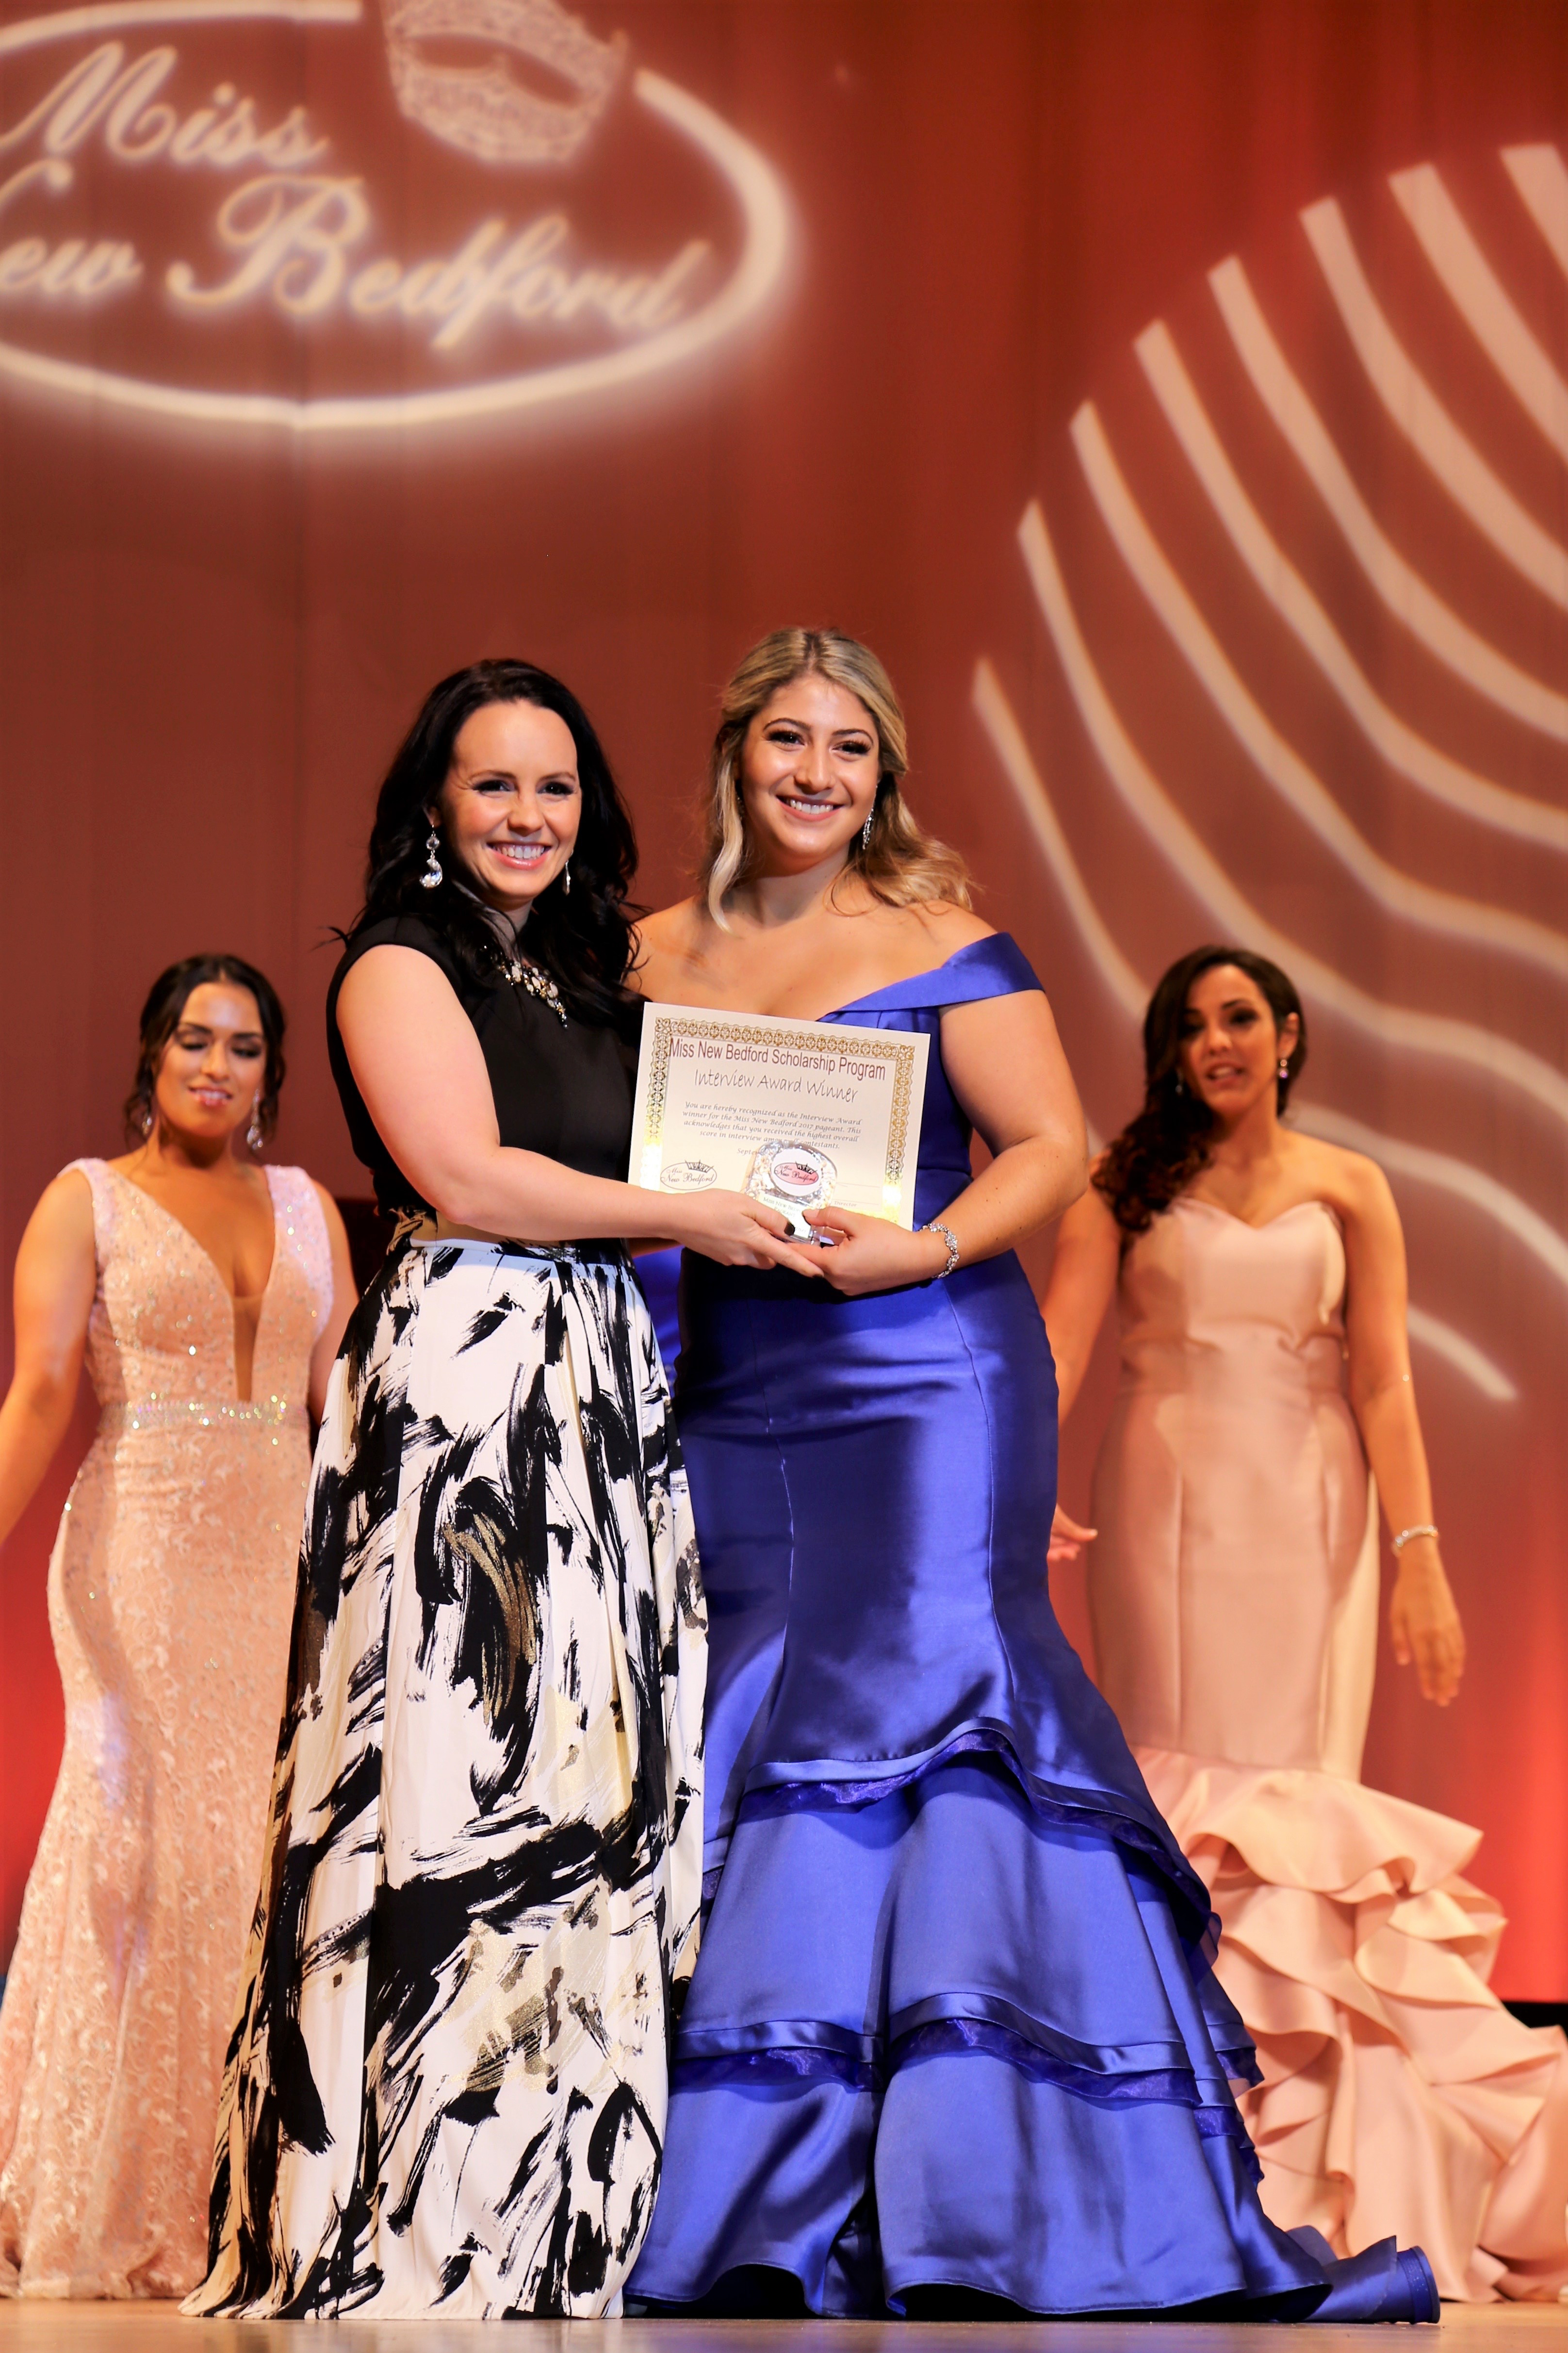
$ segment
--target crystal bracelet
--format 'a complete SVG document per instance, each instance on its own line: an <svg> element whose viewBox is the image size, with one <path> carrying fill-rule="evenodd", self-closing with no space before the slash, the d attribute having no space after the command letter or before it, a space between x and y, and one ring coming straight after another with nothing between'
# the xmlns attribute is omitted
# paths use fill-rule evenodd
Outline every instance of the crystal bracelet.
<svg viewBox="0 0 1568 2353"><path fill-rule="evenodd" d="M950 1228L939 1219L928 1220L921 1231L935 1231L942 1237L948 1248L948 1259L938 1279L943 1279L950 1275L960 1263L961 1252L959 1241Z"/></svg>
<svg viewBox="0 0 1568 2353"><path fill-rule="evenodd" d="M1408 1542L1422 1536L1427 1536L1436 1539L1439 1534L1437 1527L1431 1524L1417 1524L1405 1528L1392 1538L1392 1550L1396 1558Z"/></svg>

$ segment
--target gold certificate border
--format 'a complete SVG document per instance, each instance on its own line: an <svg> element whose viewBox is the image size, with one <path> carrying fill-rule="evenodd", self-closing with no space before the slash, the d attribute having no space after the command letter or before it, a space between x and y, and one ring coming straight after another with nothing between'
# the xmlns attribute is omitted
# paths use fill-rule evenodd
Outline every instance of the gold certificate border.
<svg viewBox="0 0 1568 2353"><path fill-rule="evenodd" d="M837 1041L863 1059L879 1059L892 1064L892 1099L883 1184L901 1195L917 1050L910 1033L837 1031L834 1025L820 1025L798 1030L762 1028L700 1016L679 1018L662 1013L655 1018L641 1146L646 1149L661 1145L669 1060L677 1036L689 1032L732 1043L773 1045L808 1051L824 1050L823 1028L830 1029Z"/></svg>

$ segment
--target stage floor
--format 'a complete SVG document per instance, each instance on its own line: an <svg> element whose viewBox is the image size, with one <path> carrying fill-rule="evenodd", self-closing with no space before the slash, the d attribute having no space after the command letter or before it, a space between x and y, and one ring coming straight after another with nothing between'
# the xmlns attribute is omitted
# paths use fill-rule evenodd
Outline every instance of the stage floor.
<svg viewBox="0 0 1568 2353"><path fill-rule="evenodd" d="M921 2324L790 2321L469 2322L233 2323L188 2321L168 2306L0 2302L0 2353L478 2353L480 2346L495 2347L509 2327L523 2337L531 2353L936 2353L960 2340L968 2353L1113 2353L1123 2341L1137 2353L1258 2353L1253 2327L1231 2324L1150 2322ZM1568 2353L1568 2306L1500 2304L1487 2306L1445 2306L1440 2326L1448 2340L1446 2353ZM1404 2342L1390 2331L1302 2324L1289 2336L1311 2340L1302 2353L1369 2353ZM1284 2332L1274 2342L1286 2353Z"/></svg>

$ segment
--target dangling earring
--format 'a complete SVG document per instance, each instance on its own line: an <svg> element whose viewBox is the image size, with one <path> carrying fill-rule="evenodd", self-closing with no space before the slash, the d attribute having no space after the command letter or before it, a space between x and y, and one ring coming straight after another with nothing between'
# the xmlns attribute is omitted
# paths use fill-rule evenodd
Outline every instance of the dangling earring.
<svg viewBox="0 0 1568 2353"><path fill-rule="evenodd" d="M1289 1076L1289 1066L1288 1058L1282 1056L1278 1062L1278 1078L1280 1082L1288 1082Z"/></svg>
<svg viewBox="0 0 1568 2353"><path fill-rule="evenodd" d="M151 1102L143 1104L138 1123L143 1139L150 1138L154 1122L154 1117Z"/></svg>
<svg viewBox="0 0 1568 2353"><path fill-rule="evenodd" d="M862 852L868 849L872 831L875 814L875 804L873 809L868 816L861 829Z"/></svg>
<svg viewBox="0 0 1568 2353"><path fill-rule="evenodd" d="M440 886L444 879L444 873L437 855L440 840L439 831L432 825L427 839L427 863L420 877L421 886L427 890L433 890Z"/></svg>
<svg viewBox="0 0 1568 2353"><path fill-rule="evenodd" d="M246 1134L246 1143L250 1152L254 1154L259 1151L265 1140L258 1102L253 1107Z"/></svg>
<svg viewBox="0 0 1568 2353"><path fill-rule="evenodd" d="M1178 1070L1173 1076L1173 1092L1179 1098L1184 1097L1186 1092L1184 1081Z"/></svg>
<svg viewBox="0 0 1568 2353"><path fill-rule="evenodd" d="M570 896L572 885L571 879L570 858L563 866L562 881L563 895Z"/></svg>

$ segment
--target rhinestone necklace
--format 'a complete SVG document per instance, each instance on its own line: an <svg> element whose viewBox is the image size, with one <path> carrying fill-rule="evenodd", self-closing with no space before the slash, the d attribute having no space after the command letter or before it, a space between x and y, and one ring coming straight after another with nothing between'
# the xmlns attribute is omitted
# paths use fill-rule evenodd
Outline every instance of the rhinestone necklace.
<svg viewBox="0 0 1568 2353"><path fill-rule="evenodd" d="M568 1018L554 981L534 964L513 954L509 959L497 950L506 979L548 1006L555 1014L562 1026L567 1027Z"/></svg>

